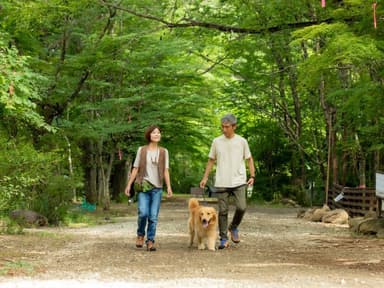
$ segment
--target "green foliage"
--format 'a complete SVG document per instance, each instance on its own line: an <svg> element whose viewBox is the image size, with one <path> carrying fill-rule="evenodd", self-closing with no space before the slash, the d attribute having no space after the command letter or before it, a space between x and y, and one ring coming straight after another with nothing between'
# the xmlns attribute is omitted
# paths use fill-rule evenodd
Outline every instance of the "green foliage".
<svg viewBox="0 0 384 288"><path fill-rule="evenodd" d="M3 234L14 235L18 235L23 233L23 226L18 223L18 222L13 220L6 216L1 216L0 214L0 235Z"/></svg>
<svg viewBox="0 0 384 288"><path fill-rule="evenodd" d="M17 49L13 46L9 46L7 42L10 41L9 36L0 30L0 69L3 73L0 73L0 119L2 119L2 125L12 125L15 121L21 124L25 122L33 126L49 130L52 128L45 123L42 116L37 113L35 101L40 100L41 86L44 82L44 78L39 74L32 71L29 67L30 57L26 56L20 56Z"/></svg>
<svg viewBox="0 0 384 288"><path fill-rule="evenodd" d="M15 209L31 209L47 217L49 222L54 224L61 220L65 215L67 206L72 197L72 191L75 186L74 180L64 173L61 174L57 172L62 170L63 158L59 152L40 152L34 149L27 141L20 143L13 141L6 141L0 138L0 202L0 208L1 214L6 215L11 211Z"/></svg>
<svg viewBox="0 0 384 288"><path fill-rule="evenodd" d="M70 204L73 197L72 190L74 188L70 178L62 175L52 175L48 179L44 179L47 181L37 189L32 201L31 206L34 211L38 211L44 215L48 218L48 222L55 225L59 224L64 218L68 210Z"/></svg>
<svg viewBox="0 0 384 288"><path fill-rule="evenodd" d="M41 174L44 170L46 155L37 153L30 144L18 144L13 141L6 142L4 138L0 138L0 184L0 211L6 214L12 210L22 207L27 207L32 199L32 195L31 193L35 186L39 184L41 177L44 177Z"/></svg>
<svg viewBox="0 0 384 288"><path fill-rule="evenodd" d="M35 208L56 224L65 218L68 202L74 190L91 181L83 171L90 167L96 167L99 182L111 164L114 168L124 160L130 161L140 145L144 144L143 131L149 124L159 124L162 129L162 143L170 152L171 176L175 192L186 193L200 181L206 163L210 142L219 133L219 119L224 113L232 112L239 117L238 133L249 140L258 171L257 188L265 199L271 200L275 196L304 198L301 186L312 181L322 187L327 156L327 130L323 107L320 102L319 87L323 84L326 103L336 110L337 153L348 153L353 167L357 155L366 157L370 167L374 167L372 154L382 150L384 112L378 103L382 102L383 54L382 29L373 30L371 2L362 0L330 1L323 10L318 0L286 1L215 1L176 1L124 0L117 3L122 9L114 9L114 1L62 0L43 1L2 0L0 14L0 193L0 208L3 213L19 207ZM72 145L73 171L68 166L67 143ZM99 151L86 151L84 143L93 143ZM122 151L124 158L108 162L117 151ZM242 33L221 29L229 26L244 29ZM166 22L186 25L167 29ZM206 24L206 28L193 26L197 22ZM296 177L303 181L297 186Z"/></svg>

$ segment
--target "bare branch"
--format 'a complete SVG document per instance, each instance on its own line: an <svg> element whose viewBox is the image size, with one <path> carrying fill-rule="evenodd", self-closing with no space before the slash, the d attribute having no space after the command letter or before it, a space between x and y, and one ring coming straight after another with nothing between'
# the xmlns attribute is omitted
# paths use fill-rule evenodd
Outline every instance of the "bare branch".
<svg viewBox="0 0 384 288"><path fill-rule="evenodd" d="M290 23L286 23L274 26L269 27L251 28L245 28L233 26L207 22L202 22L197 20L186 18L181 19L180 22L175 23L167 21L163 19L152 15L140 13L128 8L119 6L114 4L107 3L101 0L103 6L113 7L117 10L120 10L136 16L138 17L147 19L162 23L165 27L170 28L179 28L200 27L210 29L218 30L218 31L235 33L244 34L259 34L267 32L277 32L282 31L288 29L297 29L319 24L322 23L332 23L342 19L327 18L321 20L315 21L309 21ZM346 22L350 22L358 20L360 16L351 16L342 20Z"/></svg>

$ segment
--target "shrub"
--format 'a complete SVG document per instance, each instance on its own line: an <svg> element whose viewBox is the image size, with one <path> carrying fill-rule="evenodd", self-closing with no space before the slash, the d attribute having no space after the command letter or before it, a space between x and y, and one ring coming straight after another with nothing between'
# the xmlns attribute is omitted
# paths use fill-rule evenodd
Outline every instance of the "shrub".
<svg viewBox="0 0 384 288"><path fill-rule="evenodd" d="M0 140L0 214L7 215L14 209L26 209L33 210L47 217L50 224L56 224L60 222L65 215L72 196L72 192L75 186L75 180L68 176L64 156L66 154L61 151L49 152L40 152L34 148L31 144L25 143L18 143L10 141L5 142Z"/></svg>

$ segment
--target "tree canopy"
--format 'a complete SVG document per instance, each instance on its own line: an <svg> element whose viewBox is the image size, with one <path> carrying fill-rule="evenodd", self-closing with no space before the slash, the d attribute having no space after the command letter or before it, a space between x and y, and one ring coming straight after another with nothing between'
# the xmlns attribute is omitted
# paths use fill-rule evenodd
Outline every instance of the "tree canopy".
<svg viewBox="0 0 384 288"><path fill-rule="evenodd" d="M384 110L380 105L383 99L383 1L350 0L328 1L324 8L318 0L283 1L259 0L170 0L164 1L142 0L3 0L0 9L0 151L0 209L6 212L13 208L30 206L43 212L62 207L73 197L84 196L90 203L97 203L107 209L111 199L120 201L133 158L138 147L144 144L143 131L149 124L159 124L163 129L163 144L171 154L171 176L175 192L186 193L201 180L211 139L220 134L219 118L227 112L235 113L239 120L237 132L248 139L257 168L256 189L258 197L268 200L281 197L291 197L304 204L314 201L323 201L330 185L337 183L348 186L374 186L374 172L383 168L383 132ZM48 213L52 219L60 221L60 213ZM25 194L32 201L20 201ZM316 199L308 199L314 193Z"/></svg>

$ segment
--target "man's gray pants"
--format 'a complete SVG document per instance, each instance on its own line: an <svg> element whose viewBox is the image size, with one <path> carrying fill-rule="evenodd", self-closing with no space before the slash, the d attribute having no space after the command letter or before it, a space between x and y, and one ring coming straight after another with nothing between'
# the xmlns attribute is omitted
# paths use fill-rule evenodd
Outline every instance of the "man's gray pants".
<svg viewBox="0 0 384 288"><path fill-rule="evenodd" d="M217 188L216 198L218 198L219 216L219 231L220 239L228 239L227 233L229 228L231 230L237 228L240 224L242 220L246 210L246 189L247 185L243 185L238 187L232 188ZM235 201L236 210L235 210L231 224L228 227L228 215L229 207L228 201L230 196L233 196Z"/></svg>

